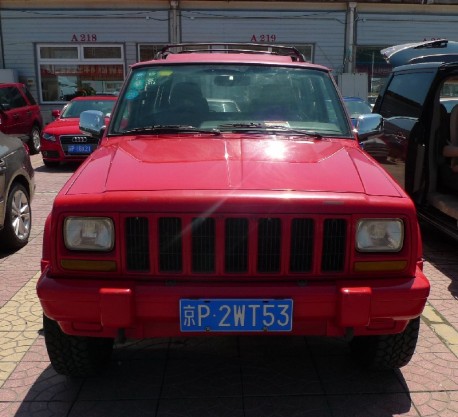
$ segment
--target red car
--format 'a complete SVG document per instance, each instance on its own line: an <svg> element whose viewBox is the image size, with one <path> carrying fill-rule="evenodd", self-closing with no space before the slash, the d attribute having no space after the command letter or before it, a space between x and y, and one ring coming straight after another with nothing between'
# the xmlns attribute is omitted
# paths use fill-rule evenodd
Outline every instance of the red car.
<svg viewBox="0 0 458 417"><path fill-rule="evenodd" d="M35 100L25 85L21 83L0 83L0 132L6 134L20 137L27 147L30 153L35 154L40 151L40 135L43 124L41 112L39 107Z"/></svg>
<svg viewBox="0 0 458 417"><path fill-rule="evenodd" d="M116 96L102 95L96 96L83 96L72 99L61 111L55 109L52 113L55 120L46 126L42 132L41 141L41 151L44 164L49 167L57 167L61 162L72 161L82 161L99 146L99 139L90 136L82 133L79 128L80 115L83 111L90 110L96 110L101 111L104 115L107 123L117 98Z"/></svg>
<svg viewBox="0 0 458 417"><path fill-rule="evenodd" d="M36 288L44 313L44 334L51 363L57 372L69 375L89 375L109 363L114 339L238 335L315 335L348 338L358 360L372 368L398 368L408 363L415 350L421 314L431 287L422 270L422 243L413 202L379 164L362 150L329 69L307 62L295 48L253 45L196 45L170 45L156 60L134 64L106 129L103 112L92 111L81 114L80 128L102 141L100 147L81 165L56 198L45 226L41 275ZM236 102L237 112L211 108L208 103L215 99Z"/></svg>

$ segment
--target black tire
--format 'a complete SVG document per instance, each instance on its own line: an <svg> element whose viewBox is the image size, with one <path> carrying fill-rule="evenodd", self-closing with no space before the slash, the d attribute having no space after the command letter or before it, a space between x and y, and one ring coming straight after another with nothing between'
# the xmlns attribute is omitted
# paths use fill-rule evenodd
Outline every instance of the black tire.
<svg viewBox="0 0 458 417"><path fill-rule="evenodd" d="M67 335L62 331L57 322L43 315L44 336L47 349L51 364L57 373L73 377L84 377L93 375L104 369L109 364L113 347L114 340L110 338L84 337Z"/></svg>
<svg viewBox="0 0 458 417"><path fill-rule="evenodd" d="M32 223L32 216L29 193L22 184L13 184L7 197L5 209L5 215L4 226L0 233L0 247L10 249L17 249L21 248L27 244L29 239Z"/></svg>
<svg viewBox="0 0 458 417"><path fill-rule="evenodd" d="M43 160L44 165L49 168L55 168L59 166L61 162L57 161Z"/></svg>
<svg viewBox="0 0 458 417"><path fill-rule="evenodd" d="M410 321L405 330L401 334L373 336L359 336L354 338L351 342L352 351L357 361L361 363L367 368L377 370L391 370L401 368L409 363L414 353L419 333L420 321L420 317Z"/></svg>
<svg viewBox="0 0 458 417"><path fill-rule="evenodd" d="M31 132L30 132L28 144L29 148L30 154L38 154L41 148L41 143L40 141L41 133L40 129L38 125L34 125Z"/></svg>

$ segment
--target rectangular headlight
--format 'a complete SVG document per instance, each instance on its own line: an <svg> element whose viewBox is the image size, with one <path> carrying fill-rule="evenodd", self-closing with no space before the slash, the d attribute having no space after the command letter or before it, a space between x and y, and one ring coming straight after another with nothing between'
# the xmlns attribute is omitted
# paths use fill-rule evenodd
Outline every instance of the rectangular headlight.
<svg viewBox="0 0 458 417"><path fill-rule="evenodd" d="M363 252L398 252L403 248L404 234L404 225L402 220L398 219L362 219L357 222L356 237L356 250Z"/></svg>
<svg viewBox="0 0 458 417"><path fill-rule="evenodd" d="M93 251L109 251L113 249L114 245L114 227L113 222L110 218L102 217L69 217L65 219L64 228L64 240L66 248L70 250Z"/></svg>

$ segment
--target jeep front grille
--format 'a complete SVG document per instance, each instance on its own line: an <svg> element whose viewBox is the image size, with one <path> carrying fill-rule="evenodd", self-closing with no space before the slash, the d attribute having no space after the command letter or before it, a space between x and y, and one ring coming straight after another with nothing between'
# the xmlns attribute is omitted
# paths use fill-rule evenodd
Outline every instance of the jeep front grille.
<svg viewBox="0 0 458 417"><path fill-rule="evenodd" d="M310 219L296 219L298 218L292 220L291 235L290 264L290 270L293 272L310 272L312 265L314 226L314 222Z"/></svg>
<svg viewBox="0 0 458 417"><path fill-rule="evenodd" d="M149 256L148 225L148 219L143 217L126 218L126 232L127 270L148 271L150 267Z"/></svg>
<svg viewBox="0 0 458 417"><path fill-rule="evenodd" d="M225 257L225 270L229 273L246 273L248 270L248 220L244 218L229 218L225 220L225 249L224 253Z"/></svg>
<svg viewBox="0 0 458 417"><path fill-rule="evenodd" d="M215 220L212 218L194 218L192 221L191 231L192 241L192 271L196 273L213 273L215 270Z"/></svg>
<svg viewBox="0 0 458 417"><path fill-rule="evenodd" d="M258 226L258 243L257 270L261 273L277 273L280 271L281 229L281 223L279 218L269 218L267 219L259 219Z"/></svg>
<svg viewBox="0 0 458 417"><path fill-rule="evenodd" d="M182 224L180 218L158 218L159 232L158 239L159 245L158 253L159 257L159 271L176 272L182 272Z"/></svg>
<svg viewBox="0 0 458 417"><path fill-rule="evenodd" d="M341 271L344 265L345 257L346 227L346 222L342 219L326 219L324 223L323 240L322 270L328 272Z"/></svg>
<svg viewBox="0 0 458 417"><path fill-rule="evenodd" d="M288 275L343 272L346 265L347 222L345 218L327 218L316 216L308 218L276 217L184 217L139 216L125 218L125 264L128 272L156 272L160 274L193 275Z"/></svg>

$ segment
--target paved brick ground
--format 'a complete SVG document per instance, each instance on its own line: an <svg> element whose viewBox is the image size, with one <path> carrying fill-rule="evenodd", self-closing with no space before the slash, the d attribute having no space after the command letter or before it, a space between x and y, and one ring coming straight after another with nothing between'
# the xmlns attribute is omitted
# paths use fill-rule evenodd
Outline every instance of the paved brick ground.
<svg viewBox="0 0 458 417"><path fill-rule="evenodd" d="M238 417L302 416L325 417L458 416L458 313L456 297L458 293L458 246L430 229L424 229L425 239L426 272L432 283L432 292L423 316L417 352L409 365L396 372L367 372L357 367L350 357L347 345L339 340L297 337L287 338L183 338L148 340L116 347L111 366L105 374L93 378L71 379L56 374L50 366L41 332L41 310L35 294L35 283L38 276L43 226L54 196L71 174L75 167L65 167L51 171L42 166L40 156L32 156L36 171L37 191L33 206L33 232L31 242L17 253L0 253L0 417L25 416L90 417L94 416L129 417L225 416Z"/></svg>

